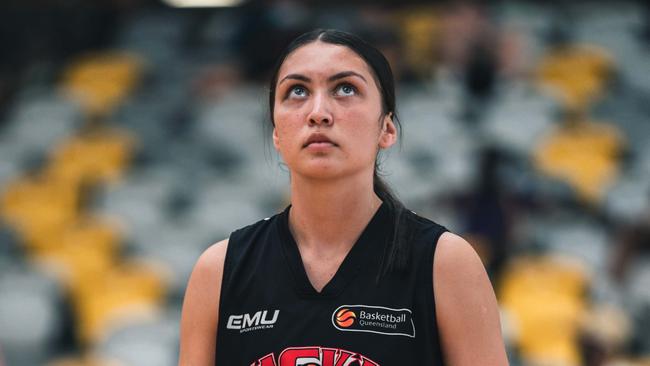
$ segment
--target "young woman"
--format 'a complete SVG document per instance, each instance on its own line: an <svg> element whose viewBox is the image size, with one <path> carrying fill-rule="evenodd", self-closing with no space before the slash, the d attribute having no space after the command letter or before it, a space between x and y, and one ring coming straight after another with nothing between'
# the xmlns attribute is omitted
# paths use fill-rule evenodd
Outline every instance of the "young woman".
<svg viewBox="0 0 650 366"><path fill-rule="evenodd" d="M278 366L319 365L323 366L376 365L388 366L421 365L487 366L508 364L501 335L496 299L481 261L468 243L437 224L406 210L377 175L377 154L395 144L398 133L393 76L385 57L377 50L352 34L331 30L316 30L296 38L281 55L270 85L270 111L273 128L273 143L291 172L291 204L283 212L231 233L231 237L208 248L197 262L186 291L181 321L180 366Z"/></svg>

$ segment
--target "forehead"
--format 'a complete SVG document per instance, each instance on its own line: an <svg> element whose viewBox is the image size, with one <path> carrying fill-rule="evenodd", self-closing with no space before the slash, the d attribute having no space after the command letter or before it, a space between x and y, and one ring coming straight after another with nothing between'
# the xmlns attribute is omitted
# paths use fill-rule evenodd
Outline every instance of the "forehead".
<svg viewBox="0 0 650 366"><path fill-rule="evenodd" d="M372 82L373 77L367 63L357 54L346 46L332 44L316 41L301 47L292 52L284 61L278 73L278 81L288 74L300 74L316 78L321 77L326 77L342 71L354 71L366 77L367 82Z"/></svg>

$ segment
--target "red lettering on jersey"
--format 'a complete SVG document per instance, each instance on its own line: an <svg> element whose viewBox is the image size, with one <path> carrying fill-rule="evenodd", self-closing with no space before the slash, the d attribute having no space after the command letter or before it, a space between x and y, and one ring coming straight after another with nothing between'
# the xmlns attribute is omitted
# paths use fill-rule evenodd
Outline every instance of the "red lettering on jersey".
<svg viewBox="0 0 650 366"><path fill-rule="evenodd" d="M326 348L322 348L322 353L321 358L322 366L333 366L335 365L335 361L337 357L337 353L340 352L336 349Z"/></svg>
<svg viewBox="0 0 650 366"><path fill-rule="evenodd" d="M267 355L255 362L250 365L251 366L276 366L276 364L273 353Z"/></svg>
<svg viewBox="0 0 650 366"><path fill-rule="evenodd" d="M339 357L338 357L335 365L333 366L341 366L345 365L345 364L352 355L353 357L353 353L343 350L339 350Z"/></svg>
<svg viewBox="0 0 650 366"><path fill-rule="evenodd" d="M287 366L308 365L333 366L342 366L351 361L358 361L361 366L380 366L379 364L359 354L353 353L342 349L338 349L319 347L290 347L281 352L277 364L273 354L268 354L249 366Z"/></svg>
<svg viewBox="0 0 650 366"><path fill-rule="evenodd" d="M300 360L301 361L300 365L309 364L307 359L311 359L319 361L320 357L320 347L306 347L304 348L287 348L280 354L279 358L279 362L280 366L288 365L293 366L298 365L297 361Z"/></svg>
<svg viewBox="0 0 650 366"><path fill-rule="evenodd" d="M347 351L339 349L322 348L321 362L321 366L343 366L346 362L353 354Z"/></svg>

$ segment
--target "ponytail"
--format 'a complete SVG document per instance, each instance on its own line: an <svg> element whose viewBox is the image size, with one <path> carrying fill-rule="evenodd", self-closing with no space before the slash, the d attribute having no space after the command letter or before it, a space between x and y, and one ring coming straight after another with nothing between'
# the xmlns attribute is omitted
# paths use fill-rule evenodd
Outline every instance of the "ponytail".
<svg viewBox="0 0 650 366"><path fill-rule="evenodd" d="M379 272L377 278L378 282L382 276L395 271L402 271L406 269L409 263L410 247L409 243L412 238L408 237L408 223L406 219L406 209L403 203L398 199L389 186L379 175L376 168L373 175L373 187L374 191L388 209L392 223L392 233L385 239L383 254Z"/></svg>

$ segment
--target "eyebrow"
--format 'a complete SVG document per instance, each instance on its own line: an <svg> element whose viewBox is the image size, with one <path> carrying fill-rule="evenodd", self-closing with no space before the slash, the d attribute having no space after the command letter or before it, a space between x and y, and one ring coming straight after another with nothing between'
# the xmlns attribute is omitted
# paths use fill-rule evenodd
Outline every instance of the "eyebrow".
<svg viewBox="0 0 650 366"><path fill-rule="evenodd" d="M360 74L356 72L352 71L343 71L328 77L327 81L330 82L347 77L351 76L355 76L361 78L367 85L367 80ZM279 84L289 79L298 80L306 82L311 82L311 79L303 75L299 74L289 74L282 79L278 84Z"/></svg>

